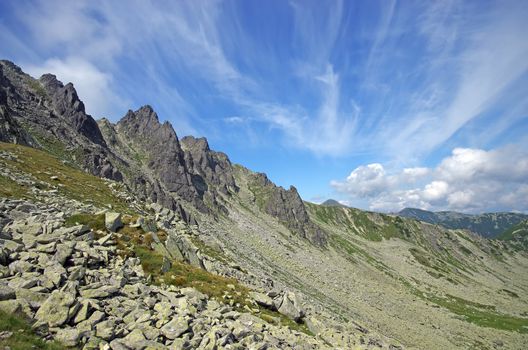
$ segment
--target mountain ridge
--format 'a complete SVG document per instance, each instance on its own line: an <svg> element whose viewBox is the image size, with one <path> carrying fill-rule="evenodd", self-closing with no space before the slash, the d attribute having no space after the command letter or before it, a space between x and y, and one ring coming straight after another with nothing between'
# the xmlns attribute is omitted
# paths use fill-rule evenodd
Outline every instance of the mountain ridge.
<svg viewBox="0 0 528 350"><path fill-rule="evenodd" d="M82 128L94 119L86 114L73 91L52 95L65 100L53 102L50 89L65 89L57 83L50 88L2 60L0 70L0 136L12 143L0 143L0 287L17 288L0 306L20 307L33 318L52 323L48 337L86 346L98 342L113 349L154 347L163 348L266 347L271 348L443 349L448 348L514 349L523 348L528 330L528 251L512 240L490 240L465 230L451 230L415 220L340 206L325 206L302 201L294 185L287 189L275 185L264 175L230 162L227 155L211 150L205 138L179 137L170 124L161 122L150 105L125 113L126 119L113 124L105 118L96 122L104 142ZM74 302L70 312L77 314L56 328L56 320L43 316L63 292ZM36 312L43 304L27 304L25 287L17 282L38 279L48 287L31 290L47 301L44 311ZM117 324L116 334L105 334L103 327L82 318L96 315L104 325ZM130 311L135 299L140 299L141 322L134 311L124 317L118 315L121 309ZM95 305L77 309L88 295L98 295ZM66 257L67 265L56 267L55 249ZM60 238L48 244L49 235ZM34 148L12 144L21 142Z"/></svg>
<svg viewBox="0 0 528 350"><path fill-rule="evenodd" d="M450 229L467 229L488 238L496 238L503 232L513 226L518 224L522 221L528 219L528 214L506 212L502 212L475 214L468 214L452 211L441 211L435 212L414 208L405 208L396 214L396 215L419 220L434 224L438 224Z"/></svg>

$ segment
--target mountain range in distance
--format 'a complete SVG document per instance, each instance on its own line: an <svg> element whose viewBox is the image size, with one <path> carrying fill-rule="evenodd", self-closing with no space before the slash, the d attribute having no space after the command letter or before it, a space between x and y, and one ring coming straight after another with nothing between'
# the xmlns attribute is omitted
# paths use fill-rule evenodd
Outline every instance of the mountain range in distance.
<svg viewBox="0 0 528 350"><path fill-rule="evenodd" d="M435 212L416 208L405 208L394 214L402 217L414 219L428 223L442 226L449 229L466 229L487 238L494 238L501 239L501 237L510 237L506 232L521 224L528 219L528 214L509 212L502 212L475 214L469 214L452 211L439 211ZM335 199L329 199L319 204L323 206L349 208Z"/></svg>

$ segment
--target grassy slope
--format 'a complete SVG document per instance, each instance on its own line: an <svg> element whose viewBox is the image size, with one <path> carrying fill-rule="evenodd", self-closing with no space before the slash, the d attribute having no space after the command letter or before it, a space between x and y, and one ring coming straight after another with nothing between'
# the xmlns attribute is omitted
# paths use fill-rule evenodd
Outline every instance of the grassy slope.
<svg viewBox="0 0 528 350"><path fill-rule="evenodd" d="M376 257L380 255L369 247L376 247L376 243L396 238L406 241L412 247L408 250L421 268L433 278L437 279L441 278L452 284L467 283L467 278L484 267L474 254L486 254L478 248L488 248L493 259L500 261L493 253L502 257L491 241L477 242L463 231L434 230L434 239L428 237L416 221L375 213L364 212L356 209L324 206L306 203L312 219L331 233L331 244L339 251L351 257L352 262L362 260L377 268L389 276L401 280L411 293L429 303L433 303L448 310L462 319L480 326L528 334L528 319L502 313L496 310L495 306L483 304L445 293L440 290L432 290L430 286L423 290L408 282ZM365 241L374 243L363 244Z"/></svg>
<svg viewBox="0 0 528 350"><path fill-rule="evenodd" d="M15 160L0 158L0 165L8 168L15 173L27 174L41 189L50 190L56 190L65 197L102 206L111 206L116 210L124 212L130 212L126 202L112 194L107 182L99 178L83 172L64 163L59 159L46 152L32 148L13 144L0 143L0 151L7 152L17 157ZM19 198L32 198L33 196L29 187L16 182L4 176L0 176L0 196ZM56 180L51 179L52 176L58 176Z"/></svg>

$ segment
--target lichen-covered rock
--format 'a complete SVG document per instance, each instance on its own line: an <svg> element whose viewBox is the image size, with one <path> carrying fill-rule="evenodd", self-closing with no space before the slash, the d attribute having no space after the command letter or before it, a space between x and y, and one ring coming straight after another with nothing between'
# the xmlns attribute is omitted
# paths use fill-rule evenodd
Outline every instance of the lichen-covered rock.
<svg viewBox="0 0 528 350"><path fill-rule="evenodd" d="M68 321L74 314L72 307L75 302L75 297L72 293L63 292L59 290L54 290L48 298L42 305L35 315L35 318L40 321L47 323L51 327L55 327L60 326Z"/></svg>
<svg viewBox="0 0 528 350"><path fill-rule="evenodd" d="M123 224L121 220L121 215L120 213L113 212L109 212L105 213L105 228L111 232L116 232L119 228L123 227Z"/></svg>
<svg viewBox="0 0 528 350"><path fill-rule="evenodd" d="M189 330L189 320L182 316L177 316L170 321L161 328L161 333L167 338L172 340L177 338Z"/></svg>
<svg viewBox="0 0 528 350"><path fill-rule="evenodd" d="M299 301L296 295L292 292L288 292L284 294L281 305L278 309L279 312L284 315L287 316L296 321L300 321L302 317L303 317L305 313L301 306Z"/></svg>

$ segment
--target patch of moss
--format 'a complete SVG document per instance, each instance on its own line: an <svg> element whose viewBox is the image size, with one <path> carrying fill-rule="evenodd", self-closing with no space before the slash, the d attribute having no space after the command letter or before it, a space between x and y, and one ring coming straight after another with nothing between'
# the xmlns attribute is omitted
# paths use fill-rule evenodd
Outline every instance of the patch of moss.
<svg viewBox="0 0 528 350"><path fill-rule="evenodd" d="M56 341L50 342L45 341L39 337L31 327L30 323L21 315L11 314L6 313L0 310L0 332L12 332L12 335L6 338L0 338L0 349L23 350L31 349L54 350L61 350L68 348Z"/></svg>

